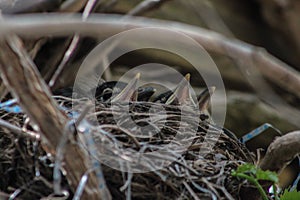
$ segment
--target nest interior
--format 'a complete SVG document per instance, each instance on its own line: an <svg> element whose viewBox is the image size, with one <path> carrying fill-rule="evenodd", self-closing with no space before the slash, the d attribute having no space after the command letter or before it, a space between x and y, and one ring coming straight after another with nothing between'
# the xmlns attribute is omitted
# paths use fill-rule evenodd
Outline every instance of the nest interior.
<svg viewBox="0 0 300 200"><path fill-rule="evenodd" d="M214 124L207 114L194 112L196 109L179 105L169 105L161 102L141 101L120 102L114 103L107 101L96 101L95 109L86 114L84 120L84 128L88 127L88 134L77 127L77 137L75 141L79 147L85 149L87 157L92 169L97 168L95 163L101 163L105 181L113 199L124 199L129 196L134 199L172 199L176 198L185 199L197 198L204 199L238 199L240 187L246 183L231 176L231 171L241 164L247 162L253 163L255 158L246 148L246 147L224 129ZM55 157L45 151L42 144L29 138L13 134L5 128L1 128L0 137L0 172L1 176L0 185L1 192L23 199L38 199L55 195L53 189L57 183L53 183L53 171L55 164ZM69 116L81 113L86 103L84 99L72 99L62 96L54 97L58 103ZM15 114L3 112L2 118L26 130L31 130L24 114ZM60 186L70 194L65 197L71 199L75 191L71 190L65 177L66 171L61 167L62 177Z"/></svg>

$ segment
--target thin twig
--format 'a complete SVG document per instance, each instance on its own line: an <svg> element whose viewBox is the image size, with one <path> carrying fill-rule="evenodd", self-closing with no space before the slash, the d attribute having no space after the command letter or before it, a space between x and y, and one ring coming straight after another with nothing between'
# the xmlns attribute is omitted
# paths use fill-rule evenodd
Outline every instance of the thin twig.
<svg viewBox="0 0 300 200"><path fill-rule="evenodd" d="M22 128L16 126L4 120L0 119L0 126L1 126L8 129L9 130L17 136L21 136L29 138L35 140L40 140L40 135L33 132L28 131L28 132L23 131Z"/></svg>
<svg viewBox="0 0 300 200"><path fill-rule="evenodd" d="M192 189L187 183L186 181L183 181L183 184L190 193L192 197L196 200L200 200L196 194Z"/></svg>
<svg viewBox="0 0 300 200"><path fill-rule="evenodd" d="M140 145L138 141L134 135L128 130L124 128L120 127L116 125L111 125L108 124L104 125L100 125L99 128L103 129L108 128L122 131L124 133L130 138L131 138L134 143L139 150L140 146Z"/></svg>
<svg viewBox="0 0 300 200"><path fill-rule="evenodd" d="M63 2L60 7L60 11L63 12L77 12L81 10L84 6L88 0L67 0Z"/></svg>
<svg viewBox="0 0 300 200"><path fill-rule="evenodd" d="M144 0L127 13L126 17L127 16L134 16L139 15L154 9L160 6L161 6L166 2L171 0Z"/></svg>
<svg viewBox="0 0 300 200"><path fill-rule="evenodd" d="M80 38L79 34L76 33L73 37L70 44L63 57L54 74L52 77L49 82L49 87L52 88L55 84L57 80L60 76L63 70L70 59L73 55L78 45ZM89 0L86 5L82 15L82 21L84 21L87 19L91 12L94 7L98 1L99 0Z"/></svg>

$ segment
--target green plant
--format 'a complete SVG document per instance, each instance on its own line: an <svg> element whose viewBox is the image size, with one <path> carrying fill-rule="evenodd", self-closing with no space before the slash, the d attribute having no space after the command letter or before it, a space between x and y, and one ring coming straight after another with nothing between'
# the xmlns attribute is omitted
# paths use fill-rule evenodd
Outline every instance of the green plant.
<svg viewBox="0 0 300 200"><path fill-rule="evenodd" d="M267 171L262 170L256 166L251 164L246 163L238 167L237 169L232 171L232 176L233 176L246 179L247 180L251 183L256 186L261 195L264 200L268 200L268 197L266 193L262 187L259 182L259 180L262 180L271 181L273 184L275 194L275 199L278 199L278 195L276 193L277 189L275 185L278 181L279 180L277 174L273 172L267 170Z"/></svg>
<svg viewBox="0 0 300 200"><path fill-rule="evenodd" d="M285 189L283 193L280 197L280 200L299 200L300 198L300 191L294 190L290 191L287 189Z"/></svg>
<svg viewBox="0 0 300 200"><path fill-rule="evenodd" d="M247 180L251 183L256 186L264 200L268 200L267 194L266 193L262 187L259 182L259 180L263 180L270 181L273 183L273 187L274 195L275 200L299 200L300 198L300 191L295 190L291 190L285 189L283 193L279 196L277 193L277 189L276 185L279 181L278 176L275 172L270 172L272 171L266 170L267 171L262 170L256 166L248 163L247 163L240 166L235 170L233 170L231 174L236 177L243 178Z"/></svg>

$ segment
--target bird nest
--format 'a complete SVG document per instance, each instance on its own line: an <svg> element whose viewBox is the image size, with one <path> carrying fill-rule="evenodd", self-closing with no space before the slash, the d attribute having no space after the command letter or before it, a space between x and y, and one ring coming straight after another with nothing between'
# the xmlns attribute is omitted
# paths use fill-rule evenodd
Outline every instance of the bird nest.
<svg viewBox="0 0 300 200"><path fill-rule="evenodd" d="M254 157L239 140L227 130L214 124L207 114L196 112L189 106L147 101L96 101L94 108L82 115L81 114L86 108L86 101L82 99L73 100L59 95L56 100L65 113L70 117L83 116L70 141L86 151L86 161L90 166L90 171L96 172L98 181L106 186L114 199L123 199L127 198L138 199L238 199L241 186L245 183L231 176L231 171L246 162L254 163ZM66 172L60 158L45 151L44 145L38 141L33 140L29 137L13 134L5 128L1 128L0 137L0 190L14 197L25 199L38 199L54 196L54 190L58 187L66 199L78 194L71 190L65 177ZM15 114L3 112L2 118L13 124L30 132L31 128L24 114ZM57 148L58 151L63 150L65 142L61 142L61 146ZM78 185L78 190L85 188L84 184ZM59 173L54 171L58 165ZM73 156L60 154L60 156ZM86 176L91 175L87 171Z"/></svg>

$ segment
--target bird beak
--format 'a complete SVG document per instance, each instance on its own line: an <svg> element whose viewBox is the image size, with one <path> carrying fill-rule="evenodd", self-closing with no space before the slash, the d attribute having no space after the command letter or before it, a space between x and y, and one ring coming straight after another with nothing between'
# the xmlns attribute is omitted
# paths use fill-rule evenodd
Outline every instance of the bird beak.
<svg viewBox="0 0 300 200"><path fill-rule="evenodd" d="M112 103L119 102L124 101L122 102L137 101L138 96L137 91L138 82L140 78L140 73L137 73L136 75L127 85L117 96L113 97L111 101Z"/></svg>
<svg viewBox="0 0 300 200"><path fill-rule="evenodd" d="M189 83L190 81L190 74L187 74L184 79L180 82L171 96L167 99L166 104L170 105L174 104L187 105L191 105L191 104L196 107L196 105L191 95L190 88L189 89L190 85Z"/></svg>
<svg viewBox="0 0 300 200"><path fill-rule="evenodd" d="M206 88L201 94L200 94L198 98L198 102L199 110L203 112L207 110L208 110L208 109L210 105L211 100L211 96L212 96L216 88L215 86L214 86Z"/></svg>

